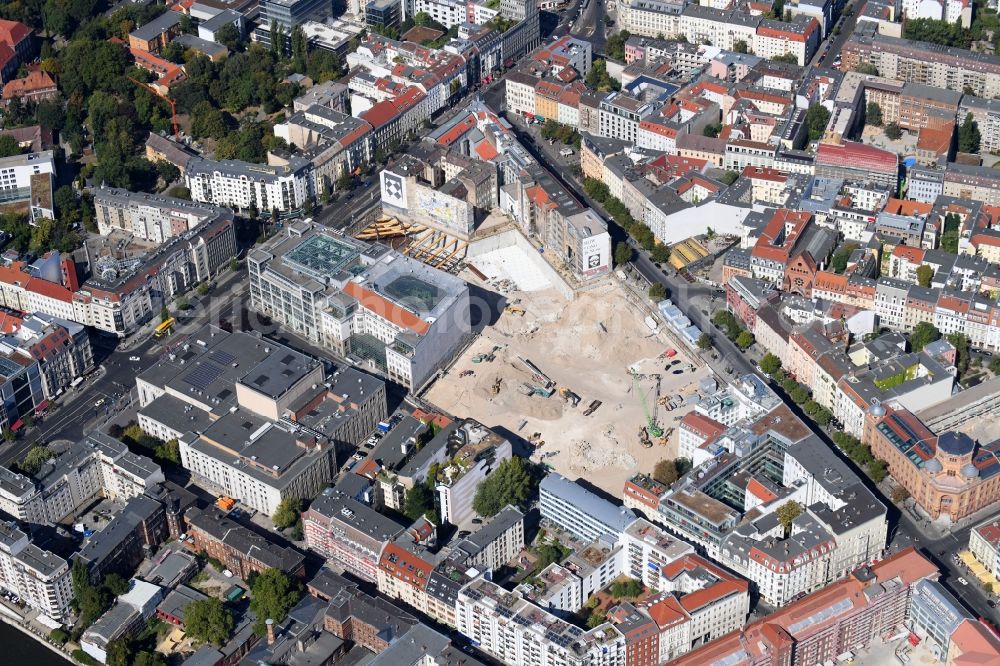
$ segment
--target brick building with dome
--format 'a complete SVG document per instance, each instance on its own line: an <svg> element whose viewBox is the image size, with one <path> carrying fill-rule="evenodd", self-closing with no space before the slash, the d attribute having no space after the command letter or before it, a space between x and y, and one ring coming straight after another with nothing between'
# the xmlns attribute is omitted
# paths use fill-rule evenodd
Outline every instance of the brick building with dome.
<svg viewBox="0 0 1000 666"><path fill-rule="evenodd" d="M1000 440L985 444L979 443L963 432L946 432L936 435L909 411L882 404L871 406L866 414L863 442L870 447L875 457L886 461L891 476L908 491L921 510L933 520L944 518L957 522L1000 499Z"/></svg>

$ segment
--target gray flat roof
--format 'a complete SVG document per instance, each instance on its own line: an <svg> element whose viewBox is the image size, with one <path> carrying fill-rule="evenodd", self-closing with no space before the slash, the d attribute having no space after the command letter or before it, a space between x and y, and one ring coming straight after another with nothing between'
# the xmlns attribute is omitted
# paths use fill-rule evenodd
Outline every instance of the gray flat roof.
<svg viewBox="0 0 1000 666"><path fill-rule="evenodd" d="M548 474L542 481L540 485L540 492L548 493L562 500L602 524L618 532L622 532L636 519L636 515L629 509L612 503L598 496L578 483L570 480L557 473L553 472Z"/></svg>
<svg viewBox="0 0 1000 666"><path fill-rule="evenodd" d="M181 22L182 15L178 12L174 11L168 11L151 21L133 30L129 35L145 41L149 41L168 31Z"/></svg>

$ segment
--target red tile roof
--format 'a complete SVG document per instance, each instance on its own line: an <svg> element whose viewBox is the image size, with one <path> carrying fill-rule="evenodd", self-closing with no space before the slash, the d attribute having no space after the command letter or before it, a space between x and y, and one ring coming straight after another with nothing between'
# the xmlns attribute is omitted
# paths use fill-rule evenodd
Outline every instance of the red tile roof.
<svg viewBox="0 0 1000 666"><path fill-rule="evenodd" d="M343 291L357 300L363 306L400 327L408 329L418 334L423 335L429 331L430 327L428 323L417 316L375 292L367 289L355 282L350 281L344 286Z"/></svg>

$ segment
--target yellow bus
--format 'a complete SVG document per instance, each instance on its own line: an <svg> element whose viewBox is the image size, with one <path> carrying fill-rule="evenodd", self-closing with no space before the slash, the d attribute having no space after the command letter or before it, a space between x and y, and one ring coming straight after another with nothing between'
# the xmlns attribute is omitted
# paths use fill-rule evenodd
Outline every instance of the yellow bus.
<svg viewBox="0 0 1000 666"><path fill-rule="evenodd" d="M154 336L159 338L166 334L170 332L171 329L175 322L175 318L168 318L156 327L154 332Z"/></svg>

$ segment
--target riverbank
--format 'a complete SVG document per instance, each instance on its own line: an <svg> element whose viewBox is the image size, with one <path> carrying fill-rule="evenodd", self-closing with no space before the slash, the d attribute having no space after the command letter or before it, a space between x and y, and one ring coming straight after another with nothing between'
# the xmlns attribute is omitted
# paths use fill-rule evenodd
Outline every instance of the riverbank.
<svg viewBox="0 0 1000 666"><path fill-rule="evenodd" d="M51 643L47 639L21 624L4 613L0 613L0 642L4 647L3 663L16 664L30 664L34 666L75 666L70 656ZM28 636L34 640L29 641L19 640L19 634Z"/></svg>

